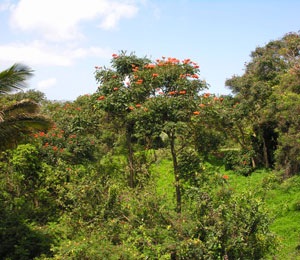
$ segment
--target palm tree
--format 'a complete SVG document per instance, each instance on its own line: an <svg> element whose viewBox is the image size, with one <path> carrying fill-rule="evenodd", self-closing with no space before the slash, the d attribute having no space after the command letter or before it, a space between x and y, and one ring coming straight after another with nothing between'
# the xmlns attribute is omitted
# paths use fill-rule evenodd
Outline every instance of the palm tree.
<svg viewBox="0 0 300 260"><path fill-rule="evenodd" d="M26 80L32 76L33 76L33 71L28 67L24 65L20 64L14 64L14 65L7 69L1 72L0 73L0 95L9 93L16 90L20 90L24 88L26 85Z"/></svg>
<svg viewBox="0 0 300 260"><path fill-rule="evenodd" d="M0 105L0 151L14 146L28 135L34 131L46 131L51 125L50 120L39 114L39 106L36 102L26 99L7 106ZM9 68L1 72L0 73L0 97L15 91L23 89L26 85L26 80L33 75L32 71L29 67L19 64L15 64Z"/></svg>

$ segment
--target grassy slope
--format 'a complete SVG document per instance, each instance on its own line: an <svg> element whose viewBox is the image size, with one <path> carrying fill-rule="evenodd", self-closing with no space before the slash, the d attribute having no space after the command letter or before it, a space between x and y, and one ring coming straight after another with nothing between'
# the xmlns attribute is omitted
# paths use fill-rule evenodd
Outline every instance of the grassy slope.
<svg viewBox="0 0 300 260"><path fill-rule="evenodd" d="M295 248L300 244L300 176L297 176L283 182L278 182L278 178L272 172L264 171L257 171L248 177L240 176L233 173L230 174L231 184L235 188L237 192L247 189L251 189L254 191L260 190L259 195L265 199L266 206L270 212L270 216L274 219L271 230L278 235L281 244L276 259L300 259L300 251Z"/></svg>
<svg viewBox="0 0 300 260"><path fill-rule="evenodd" d="M282 240L282 247L279 253L278 259L300 259L300 250L295 249L300 245L300 176L296 176L286 181L276 188L270 190L267 196L267 204L269 208L274 215L274 222L272 226L272 230L279 235Z"/></svg>
<svg viewBox="0 0 300 260"><path fill-rule="evenodd" d="M174 192L175 194L174 183L174 177L172 169L172 161L168 159L164 159L160 161L155 165L154 165L152 170L157 180L157 186L156 184L158 194L163 195L169 201L168 205L170 205L170 208L175 208L175 199Z"/></svg>
<svg viewBox="0 0 300 260"><path fill-rule="evenodd" d="M229 176L229 183L237 193L250 189L256 192L258 191L257 195L265 199L266 206L270 212L270 216L274 219L271 230L278 235L281 245L275 259L277 260L286 259L300 259L300 249L296 249L300 244L300 176L296 176L283 182L279 181L279 179L273 172L262 170L258 170L248 177L238 175L231 171L225 171L223 166L214 162L218 172ZM174 186L173 188L174 177L172 171L172 162L167 158L158 163L153 167L153 171L157 176L157 191L161 194L163 194L169 198L170 204L174 206Z"/></svg>

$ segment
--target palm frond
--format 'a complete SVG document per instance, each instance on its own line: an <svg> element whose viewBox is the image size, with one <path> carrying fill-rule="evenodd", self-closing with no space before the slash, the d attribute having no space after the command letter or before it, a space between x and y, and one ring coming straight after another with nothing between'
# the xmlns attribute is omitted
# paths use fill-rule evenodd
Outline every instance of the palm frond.
<svg viewBox="0 0 300 260"><path fill-rule="evenodd" d="M31 114L38 113L39 109L39 105L35 102L31 100L27 99L21 101L14 103L15 104L3 108L2 112L2 116L4 119L9 117L18 115L23 114Z"/></svg>
<svg viewBox="0 0 300 260"><path fill-rule="evenodd" d="M27 86L26 85L26 80L30 78L33 74L33 72L30 68L25 65L21 64L14 64L9 68L5 70L0 72L0 94L6 94L13 91L22 89Z"/></svg>

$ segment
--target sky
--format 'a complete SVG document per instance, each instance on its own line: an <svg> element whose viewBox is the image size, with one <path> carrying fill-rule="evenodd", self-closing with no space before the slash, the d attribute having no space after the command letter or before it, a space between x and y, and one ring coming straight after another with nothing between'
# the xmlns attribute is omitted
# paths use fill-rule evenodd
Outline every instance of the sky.
<svg viewBox="0 0 300 260"><path fill-rule="evenodd" d="M300 28L300 0L253 0L249 1L235 0L111 0L0 0L0 70L4 70L15 63L27 64L34 72L34 76L28 81L28 89L34 89L43 92L48 100L75 100L78 96L94 93L97 89L97 83L94 76L95 66L110 66L112 54L124 51L155 60L163 56L181 59L189 58L200 65L200 78L206 81L210 86L209 91L217 95L230 94L230 90L225 86L225 80L235 75L242 75L245 67L245 63L250 61L250 54L256 47L266 45L269 41L279 39L289 32L298 32Z"/></svg>

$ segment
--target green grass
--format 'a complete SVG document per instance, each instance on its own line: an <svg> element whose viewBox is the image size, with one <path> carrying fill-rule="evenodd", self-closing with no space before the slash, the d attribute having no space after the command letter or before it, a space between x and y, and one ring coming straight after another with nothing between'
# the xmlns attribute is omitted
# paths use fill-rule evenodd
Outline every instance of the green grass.
<svg viewBox="0 0 300 260"><path fill-rule="evenodd" d="M300 249L296 249L300 246L300 176L295 176L282 182L274 172L261 169L254 172L249 176L238 175L232 171L226 171L224 166L219 160L211 160L204 165L210 172L213 167L217 173L229 176L228 183L237 193L242 193L246 191L252 191L254 195L265 200L265 206L268 211L273 222L270 228L278 237L280 242L280 246L275 258L269 258L279 260L287 259L289 260L300 259ZM157 193L165 197L174 208L174 178L172 168L172 163L170 158L166 158L153 165L152 172L156 175Z"/></svg>
<svg viewBox="0 0 300 260"><path fill-rule="evenodd" d="M280 179L276 174L271 171L263 170L258 170L254 172L249 176L242 176L230 171L225 171L223 167L220 168L223 174L229 175L228 183L237 193L241 193L247 190L253 191L256 196L264 199L266 208L273 220L273 222L270 228L278 237L280 242L280 246L276 255L276 260L287 259L293 260L300 259L300 249L296 248L300 246L300 176L295 176L289 179L282 181Z"/></svg>
<svg viewBox="0 0 300 260"><path fill-rule="evenodd" d="M174 182L174 178L172 161L168 159L164 159L153 165L152 169L152 173L154 174L156 182L156 190L158 194L159 195L164 197L168 203L166 204L170 205L170 209L175 207L175 199L174 192L175 194Z"/></svg>
<svg viewBox="0 0 300 260"><path fill-rule="evenodd" d="M274 221L271 227L271 230L278 235L281 241L281 247L278 253L278 259L300 259L300 250L296 248L300 245L300 176L295 176L287 180L286 180L277 187L271 190L267 193L266 200L267 205L269 209L272 213L274 218Z"/></svg>

